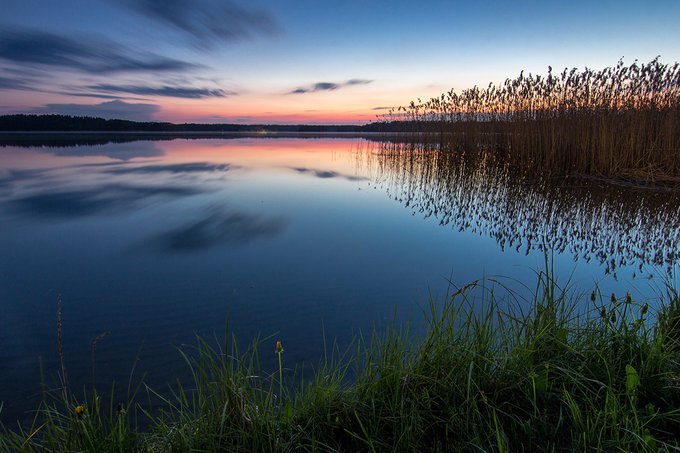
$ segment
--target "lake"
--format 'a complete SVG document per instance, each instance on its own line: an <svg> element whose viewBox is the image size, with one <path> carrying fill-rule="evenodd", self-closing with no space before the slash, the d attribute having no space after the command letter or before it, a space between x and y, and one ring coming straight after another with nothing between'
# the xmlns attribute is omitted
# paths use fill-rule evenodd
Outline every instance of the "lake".
<svg viewBox="0 0 680 453"><path fill-rule="evenodd" d="M223 341L227 315L230 331L243 346L260 337L263 368L274 370L276 340L283 342L286 367L317 363L323 353L324 337L345 346L360 331L412 320L417 329L421 303L448 290L487 276L525 296L548 257L560 282L588 295L596 286L606 299L613 293L652 303L668 278L673 278L680 249L680 203L676 192L609 183L600 179L531 177L483 158L471 159L429 148L356 137L249 137L146 140L140 137L109 141L92 139L12 142L0 148L0 399L4 424L29 416L40 400L41 379L49 388L56 387L60 365L57 335L57 308L61 297L61 335L68 380L76 393L92 386L92 342L102 333L111 332L96 343L96 386L103 392L115 381L121 390L141 380L161 394L188 374L178 349L196 343L196 334L216 344Z"/></svg>

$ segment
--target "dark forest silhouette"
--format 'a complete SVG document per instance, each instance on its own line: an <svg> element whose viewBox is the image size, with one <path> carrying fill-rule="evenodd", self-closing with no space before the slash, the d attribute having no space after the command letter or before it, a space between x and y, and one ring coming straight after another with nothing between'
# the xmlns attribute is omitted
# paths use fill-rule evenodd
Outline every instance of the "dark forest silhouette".
<svg viewBox="0 0 680 453"><path fill-rule="evenodd" d="M103 132L237 132L256 132L264 130L274 132L379 132L387 130L389 126L383 123L371 123L364 125L307 125L303 124L287 125L241 124L206 124L190 123L178 124L166 122L141 122L118 119L110 119L52 114L37 115L33 114L16 114L0 116L0 131L49 131L72 132L92 131Z"/></svg>

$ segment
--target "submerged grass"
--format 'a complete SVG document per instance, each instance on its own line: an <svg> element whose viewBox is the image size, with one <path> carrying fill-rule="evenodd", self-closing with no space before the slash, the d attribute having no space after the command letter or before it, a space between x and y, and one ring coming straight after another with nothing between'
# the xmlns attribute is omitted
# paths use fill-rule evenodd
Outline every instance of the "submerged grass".
<svg viewBox="0 0 680 453"><path fill-rule="evenodd" d="M163 395L164 409L154 414L136 406L134 391L127 406L103 405L97 393L79 398L59 390L53 400L48 392L32 426L1 430L0 448L7 451L535 451L680 451L680 301L677 291L669 285L659 310L653 317L647 304L639 304L629 298L598 293L576 295L556 282L552 272L537 272L537 283L531 301L512 302L514 297L499 280L476 281L422 307L426 326L418 336L406 325L374 330L368 338L359 336L343 354L336 345L324 345L325 356L309 381L278 369L261 370L258 351L284 353L282 345L265 338L242 351L234 341L213 345L200 338L192 354L182 352L193 376L193 387L178 385L174 395ZM135 412L148 418L150 428L141 433L136 427Z"/></svg>

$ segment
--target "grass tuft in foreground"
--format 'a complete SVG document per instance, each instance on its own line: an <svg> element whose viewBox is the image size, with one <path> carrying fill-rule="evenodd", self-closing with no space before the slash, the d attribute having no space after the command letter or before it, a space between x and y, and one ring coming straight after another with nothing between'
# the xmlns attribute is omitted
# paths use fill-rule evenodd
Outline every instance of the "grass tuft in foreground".
<svg viewBox="0 0 680 453"><path fill-rule="evenodd" d="M160 395L166 405L160 413L148 413L150 430L140 433L131 420L132 402L125 407L103 406L96 394L79 400L44 401L31 428L4 429L0 437L0 448L12 451L482 451L679 451L680 447L680 298L672 287L663 295L662 308L653 316L647 304L637 304L630 296L602 295L598 291L578 297L560 287L549 273L541 272L530 304L512 305L513 296L497 281L474 282L424 306L426 326L421 336L395 325L383 331L374 330L369 339L359 336L343 355L335 345L329 347L311 382L277 370L262 370L259 365L259 345L266 344L268 354L275 346L258 341L241 351L235 343L214 346L200 339L193 354L183 353L193 375L193 388L178 386L173 396ZM279 359L284 348L277 343Z"/></svg>

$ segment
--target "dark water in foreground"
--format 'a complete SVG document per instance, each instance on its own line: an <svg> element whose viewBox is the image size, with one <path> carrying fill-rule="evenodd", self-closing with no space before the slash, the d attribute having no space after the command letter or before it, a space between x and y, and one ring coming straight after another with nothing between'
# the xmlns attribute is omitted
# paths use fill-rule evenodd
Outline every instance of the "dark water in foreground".
<svg viewBox="0 0 680 453"><path fill-rule="evenodd" d="M649 300L676 266L680 240L680 203L673 193L644 190L579 179L547 181L514 173L485 161L472 163L446 154L371 142L361 139L238 138L224 139L153 141L60 147L0 147L0 397L3 423L9 423L36 407L40 391L40 362L48 385L55 384L59 365L57 342L57 298L62 295L62 339L68 375L73 388L91 387L91 342L102 332L110 332L96 347L97 388L104 389L113 381L126 388L135 361L133 383L146 374L145 383L161 392L187 373L176 347L195 343L195 335L223 338L226 316L230 312L230 329L244 345L256 337L266 338L262 350L263 367L274 366L274 341L283 341L287 364L316 363L323 352L323 334L344 344L359 330L406 320L412 312L417 323L420 301L444 293L451 282L460 286L484 276L504 276L508 285L519 287L513 279L535 285L535 271L543 266L545 249L552 250L554 267L560 280L588 292L597 284L605 294L630 292L636 299Z"/></svg>

